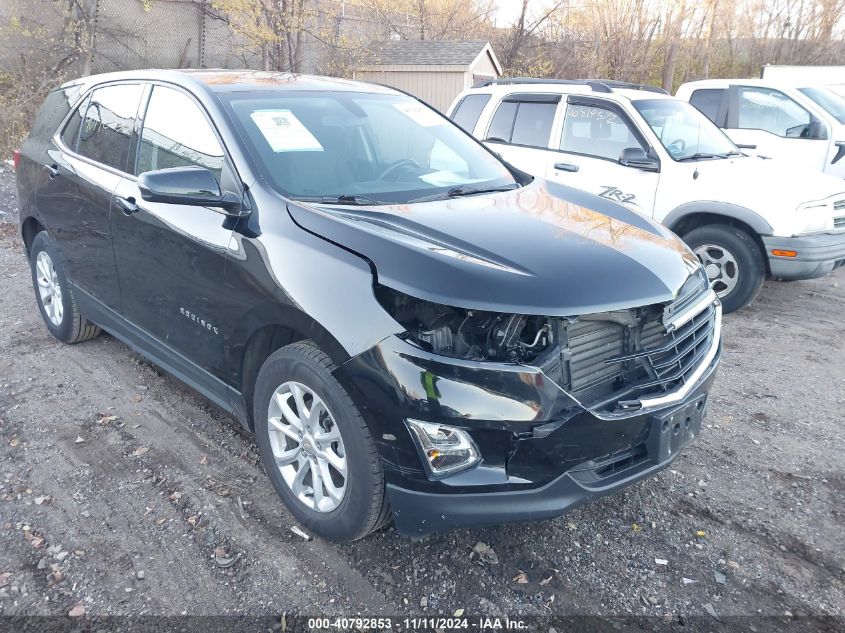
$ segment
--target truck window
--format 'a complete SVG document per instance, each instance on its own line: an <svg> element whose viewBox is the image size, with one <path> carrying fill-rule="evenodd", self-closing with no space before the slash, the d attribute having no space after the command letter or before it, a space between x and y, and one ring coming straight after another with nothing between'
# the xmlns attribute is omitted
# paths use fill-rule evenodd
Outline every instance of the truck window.
<svg viewBox="0 0 845 633"><path fill-rule="evenodd" d="M626 122L613 110L599 106L568 104L566 111L560 143L560 150L574 153L617 161L625 148L643 148Z"/></svg>
<svg viewBox="0 0 845 633"><path fill-rule="evenodd" d="M457 105L450 118L458 125L468 132L472 134L483 109L489 101L491 95L485 94L471 94L463 98Z"/></svg>
<svg viewBox="0 0 845 633"><path fill-rule="evenodd" d="M699 89L693 91L690 97L690 104L697 108L701 112L710 120L721 127L724 127L724 120L717 121L718 116L725 89Z"/></svg>
<svg viewBox="0 0 845 633"><path fill-rule="evenodd" d="M541 148L548 148L554 116L558 103L537 103L521 102L517 111L511 138L511 143Z"/></svg>
<svg viewBox="0 0 845 633"><path fill-rule="evenodd" d="M812 117L810 113L797 103L780 91L764 88L740 87L739 91L738 106L738 121L737 125L739 129L757 129L769 132L780 137L793 138L806 138L809 134Z"/></svg>
<svg viewBox="0 0 845 633"><path fill-rule="evenodd" d="M529 95L523 100L511 97L503 101L496 110L490 125L486 139L548 149L552 124L557 106L558 98L541 95Z"/></svg>

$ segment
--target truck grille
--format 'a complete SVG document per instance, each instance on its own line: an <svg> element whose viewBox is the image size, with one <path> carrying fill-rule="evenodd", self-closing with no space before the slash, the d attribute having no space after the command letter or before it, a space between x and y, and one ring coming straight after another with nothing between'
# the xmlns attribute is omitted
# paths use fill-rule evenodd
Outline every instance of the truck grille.
<svg viewBox="0 0 845 633"><path fill-rule="evenodd" d="M669 393L681 387L698 367L712 346L717 314L714 302L708 302L705 307L671 331L664 324L692 308L710 292L706 277L700 270L689 279L673 302L656 306L583 316L573 322L562 323L560 336L562 350L559 371L560 384L583 405L592 409L624 409L632 400Z"/></svg>
<svg viewBox="0 0 845 633"><path fill-rule="evenodd" d="M834 214L837 212L845 212L845 199L833 202L833 206ZM834 217L834 229L841 229L845 228L845 215L838 217Z"/></svg>

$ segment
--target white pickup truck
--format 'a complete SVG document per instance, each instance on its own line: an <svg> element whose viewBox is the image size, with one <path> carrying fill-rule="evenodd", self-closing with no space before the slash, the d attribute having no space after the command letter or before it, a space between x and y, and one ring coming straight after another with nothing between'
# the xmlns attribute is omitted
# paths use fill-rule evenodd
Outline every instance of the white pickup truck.
<svg viewBox="0 0 845 633"><path fill-rule="evenodd" d="M729 312L751 303L767 275L784 280L808 279L824 275L845 262L845 181L813 171L797 169L746 155L715 125L690 104L670 97L662 90L620 82L517 79L491 81L461 93L448 111L453 120L514 166L533 175L617 201L662 222L682 237L705 265L712 286Z"/></svg>
<svg viewBox="0 0 845 633"><path fill-rule="evenodd" d="M683 84L676 93L677 98L691 103L723 130L742 149L759 156L785 162L792 166L813 169L840 178L845 178L845 97L830 87L811 83L803 83L794 78L787 80L765 79L750 79L701 80Z"/></svg>

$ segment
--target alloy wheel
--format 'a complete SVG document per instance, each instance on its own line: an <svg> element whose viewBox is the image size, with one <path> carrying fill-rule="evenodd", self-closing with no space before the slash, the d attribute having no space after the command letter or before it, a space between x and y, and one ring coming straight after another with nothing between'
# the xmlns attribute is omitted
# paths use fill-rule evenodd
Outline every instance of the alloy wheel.
<svg viewBox="0 0 845 633"><path fill-rule="evenodd" d="M51 258L46 251L39 251L36 260L36 276L40 302L51 323L57 327L61 324L63 317L63 306L61 286Z"/></svg>
<svg viewBox="0 0 845 633"><path fill-rule="evenodd" d="M694 251L704 268L711 286L714 291L720 299L730 294L737 285L739 268L735 256L728 250L722 246L710 243L696 247Z"/></svg>
<svg viewBox="0 0 845 633"><path fill-rule="evenodd" d="M334 511L343 500L347 485L347 466L346 453L340 431L331 412L321 398L311 389L302 383L290 381L282 384L274 392L268 408L268 433L275 463L283 479L296 498L309 509L323 513Z"/></svg>

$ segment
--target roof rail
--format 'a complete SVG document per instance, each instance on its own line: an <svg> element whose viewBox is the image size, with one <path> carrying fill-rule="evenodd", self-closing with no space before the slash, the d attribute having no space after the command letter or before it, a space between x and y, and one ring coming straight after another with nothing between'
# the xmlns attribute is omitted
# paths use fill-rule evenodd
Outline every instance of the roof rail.
<svg viewBox="0 0 845 633"><path fill-rule="evenodd" d="M482 87L494 85L542 84L574 85L589 86L594 92L611 93L616 88L648 91L668 95L667 91L658 87L615 80L595 79L563 79L518 77L516 78L502 78L485 81L473 87Z"/></svg>

